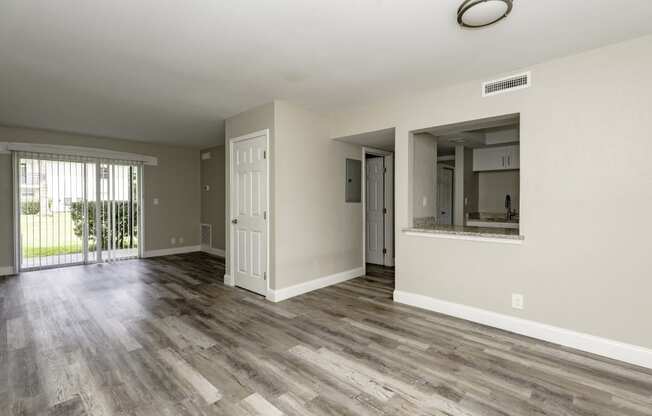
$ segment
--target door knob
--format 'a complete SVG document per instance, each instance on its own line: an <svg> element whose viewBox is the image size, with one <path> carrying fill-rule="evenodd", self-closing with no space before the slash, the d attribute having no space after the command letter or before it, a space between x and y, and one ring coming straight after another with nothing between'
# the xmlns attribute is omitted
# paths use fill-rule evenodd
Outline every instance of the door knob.
<svg viewBox="0 0 652 416"><path fill-rule="evenodd" d="M238 222L237 218L235 220L234 218L231 222L234 224L237 224Z"/></svg>

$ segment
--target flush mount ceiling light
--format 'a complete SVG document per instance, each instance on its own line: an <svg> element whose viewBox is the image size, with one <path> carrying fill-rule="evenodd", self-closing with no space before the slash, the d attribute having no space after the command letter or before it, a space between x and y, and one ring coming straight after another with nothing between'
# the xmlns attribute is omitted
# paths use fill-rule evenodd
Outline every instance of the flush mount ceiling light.
<svg viewBox="0 0 652 416"><path fill-rule="evenodd" d="M465 0L458 9L457 20L461 26L469 28L478 28L491 25L507 17L512 10L513 4L513 0Z"/></svg>

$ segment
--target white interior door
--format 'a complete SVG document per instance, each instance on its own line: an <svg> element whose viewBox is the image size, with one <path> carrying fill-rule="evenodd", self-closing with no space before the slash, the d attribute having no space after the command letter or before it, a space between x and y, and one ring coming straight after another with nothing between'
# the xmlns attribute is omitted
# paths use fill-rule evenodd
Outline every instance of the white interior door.
<svg viewBox="0 0 652 416"><path fill-rule="evenodd" d="M453 169L440 166L437 177L437 194L438 216L438 223L445 225L453 225L453 192L454 182Z"/></svg>
<svg viewBox="0 0 652 416"><path fill-rule="evenodd" d="M267 289L267 214L268 206L267 183L267 135L263 134L255 137L233 141L231 145L231 188L230 195L231 199L232 243L232 271L236 286L241 287L262 295L266 295Z"/></svg>
<svg viewBox="0 0 652 416"><path fill-rule="evenodd" d="M384 265L384 179L384 157L374 157L366 159L366 178L365 201L366 235L365 240L366 262L380 265Z"/></svg>

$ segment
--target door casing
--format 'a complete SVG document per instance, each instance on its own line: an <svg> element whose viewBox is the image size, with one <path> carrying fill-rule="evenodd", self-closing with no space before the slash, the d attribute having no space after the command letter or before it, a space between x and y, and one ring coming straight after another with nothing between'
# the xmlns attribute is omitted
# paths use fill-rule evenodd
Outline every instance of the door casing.
<svg viewBox="0 0 652 416"><path fill-rule="evenodd" d="M392 163L395 163L393 152L383 150L365 146L363 146L361 155L362 163L362 213L363 217L362 224L362 261L365 273L366 275L366 154L384 157L386 162L388 156L392 156ZM388 209L387 215L384 216L385 244L387 252L384 258L384 265L394 267L394 253L395 229L395 215L392 203L392 210ZM392 193L391 197L384 195L384 200L386 204L388 200L394 201L395 192L393 185L390 191ZM392 165L392 169L387 169L387 173L391 176L392 181L392 185L394 184L394 170ZM387 194L387 179L383 191Z"/></svg>
<svg viewBox="0 0 652 416"><path fill-rule="evenodd" d="M270 274L270 248L271 244L270 231L270 226L272 215L270 200L270 169L271 159L269 141L270 143L270 134L269 129L264 129L259 131L229 139L229 188L228 193L229 197L228 208L229 244L229 265L228 269L231 276L225 276L225 283L235 286L235 272L233 269L235 262L235 250L234 225L231 221L234 219L233 204L234 176L234 165L233 161L234 155L234 144L238 142L265 136L266 166L266 180L267 218L265 222L266 232L266 260L265 264L266 282L266 296L271 295L270 284L271 277Z"/></svg>

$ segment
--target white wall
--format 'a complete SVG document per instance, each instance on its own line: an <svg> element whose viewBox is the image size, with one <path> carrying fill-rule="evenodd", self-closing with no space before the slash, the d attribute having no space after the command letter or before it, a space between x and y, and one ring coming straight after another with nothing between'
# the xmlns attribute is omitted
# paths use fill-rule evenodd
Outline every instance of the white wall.
<svg viewBox="0 0 652 416"><path fill-rule="evenodd" d="M521 230L525 237L523 245L508 245L458 240L431 239L398 233L396 260L397 289L646 347L652 349L652 331L647 330L652 312L652 257L650 253L652 198L652 138L650 134L652 101L652 35L635 40L530 67L534 78L532 88L489 98L480 97L480 80L450 87L408 95L355 108L344 108L331 116L332 138L387 128L396 127L396 221L398 230L411 224L412 195L409 160L411 155L409 132L418 129L506 114L521 113ZM509 307L512 292L525 294L525 310L517 311ZM473 261L460 261L460 253ZM502 74L488 74L488 79Z"/></svg>

